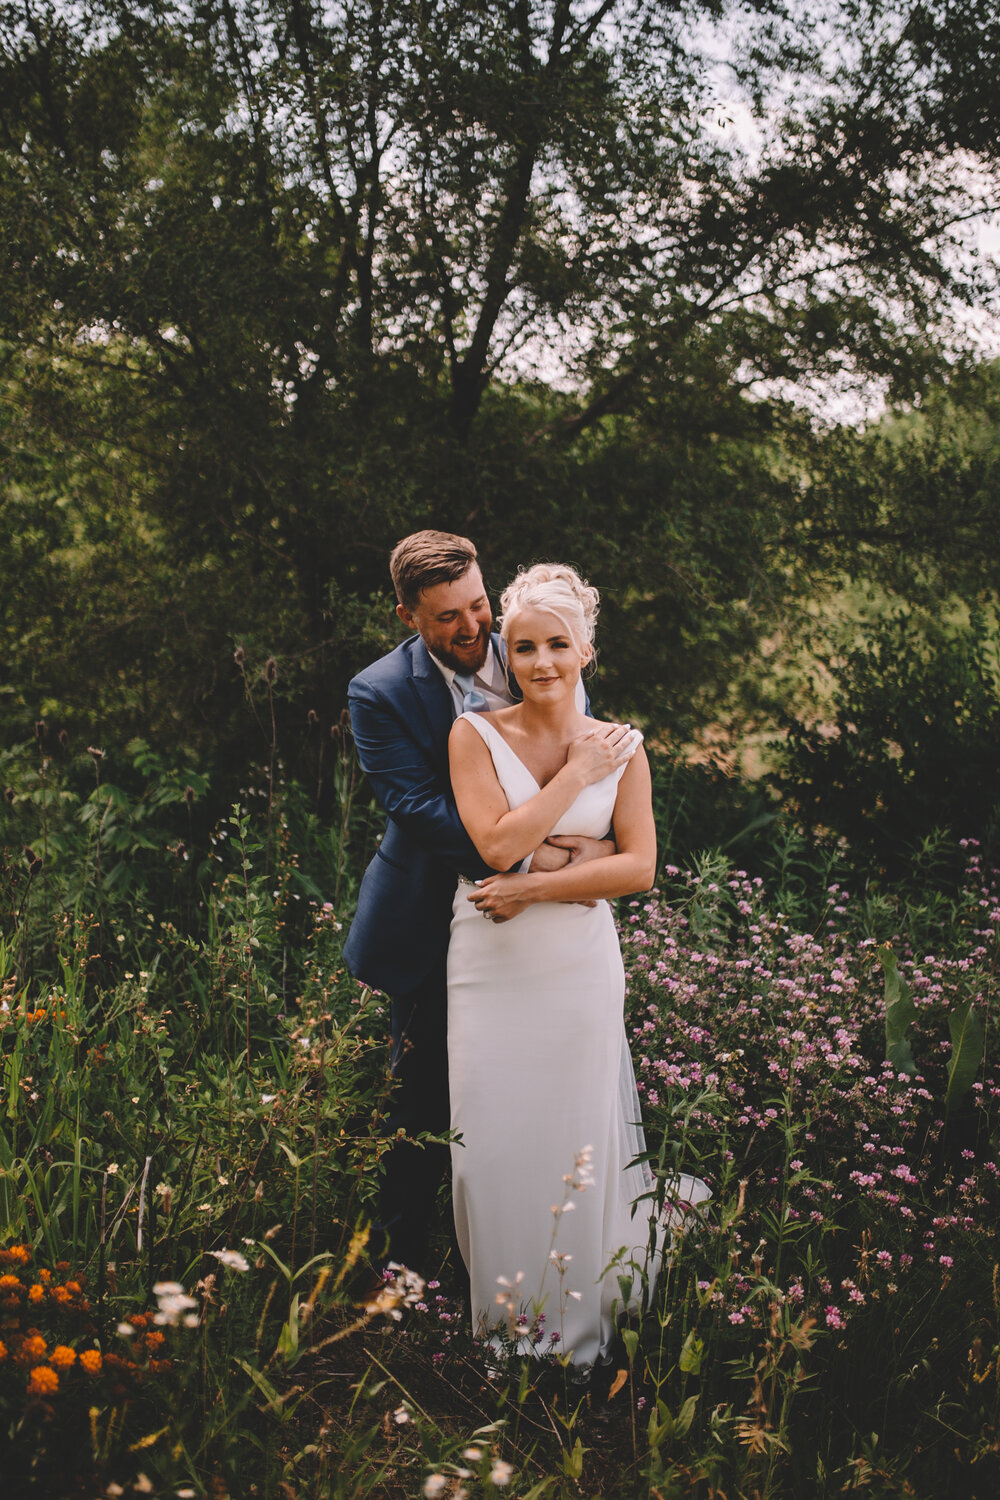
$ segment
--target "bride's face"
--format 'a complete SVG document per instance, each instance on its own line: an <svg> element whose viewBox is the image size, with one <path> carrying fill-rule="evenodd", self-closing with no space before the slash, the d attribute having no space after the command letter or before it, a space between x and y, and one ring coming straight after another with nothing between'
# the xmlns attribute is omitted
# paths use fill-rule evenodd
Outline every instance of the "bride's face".
<svg viewBox="0 0 1000 1500"><path fill-rule="evenodd" d="M590 645L582 644L568 631L566 622L556 614L526 607L513 618L506 632L507 655L509 666L525 699L540 702L558 701L565 696L574 694L581 670L591 654Z"/></svg>

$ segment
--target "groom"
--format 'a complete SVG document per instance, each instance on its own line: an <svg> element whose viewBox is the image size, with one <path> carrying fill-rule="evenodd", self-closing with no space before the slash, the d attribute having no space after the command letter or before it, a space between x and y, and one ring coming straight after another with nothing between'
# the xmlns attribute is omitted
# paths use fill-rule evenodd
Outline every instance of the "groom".
<svg viewBox="0 0 1000 1500"><path fill-rule="evenodd" d="M521 696L508 684L501 643L492 630L491 610L471 540L429 529L402 539L391 553L390 568L399 617L414 635L352 679L348 693L352 730L362 768L387 816L385 835L364 876L344 955L354 976L391 997L392 1071L397 1081L389 1121L390 1133L443 1135L450 1126L447 1061L446 962L453 900L459 874L476 879L490 873L463 828L451 793L447 744L453 720L464 710L500 709ZM388 1239L388 1257L414 1269L424 1267L429 1218L450 1155L447 1145L417 1145L408 1139L396 1141L386 1157L379 1205L380 1227ZM607 844L583 837L549 841L533 854L533 868L549 870L607 852Z"/></svg>

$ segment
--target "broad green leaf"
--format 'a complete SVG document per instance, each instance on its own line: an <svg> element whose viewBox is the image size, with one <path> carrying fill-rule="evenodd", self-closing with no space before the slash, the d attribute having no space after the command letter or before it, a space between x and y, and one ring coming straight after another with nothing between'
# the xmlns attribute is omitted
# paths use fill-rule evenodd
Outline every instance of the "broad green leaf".
<svg viewBox="0 0 1000 1500"><path fill-rule="evenodd" d="M683 1437L688 1433L693 1421L698 1399L698 1395L692 1395L683 1404L677 1416L674 1420L674 1436Z"/></svg>
<svg viewBox="0 0 1000 1500"><path fill-rule="evenodd" d="M981 1019L973 1003L970 999L954 1009L949 1016L949 1029L952 1046L952 1054L948 1069L948 1080L945 1098L946 1111L952 1110L960 1101L972 1085L984 1054L984 1033Z"/></svg>
<svg viewBox="0 0 1000 1500"><path fill-rule="evenodd" d="M698 1336L696 1330L691 1329L685 1339L679 1359L679 1366L682 1372L690 1374L699 1374L704 1348L703 1340Z"/></svg>
<svg viewBox="0 0 1000 1500"><path fill-rule="evenodd" d="M909 989L899 972L896 956L890 947L883 945L878 950L878 957L884 973L884 989L886 1005L885 1027L886 1031L886 1056L897 1073L901 1072L912 1078L917 1070L906 1032L916 1013L916 1008L909 993Z"/></svg>

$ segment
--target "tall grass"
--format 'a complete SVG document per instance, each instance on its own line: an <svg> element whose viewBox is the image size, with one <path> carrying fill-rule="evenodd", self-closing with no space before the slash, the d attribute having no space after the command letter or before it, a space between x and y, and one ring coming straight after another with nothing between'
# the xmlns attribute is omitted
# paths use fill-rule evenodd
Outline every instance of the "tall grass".
<svg viewBox="0 0 1000 1500"><path fill-rule="evenodd" d="M760 862L772 875L745 875L721 853L664 873L662 895L621 906L629 1026L659 1192L685 1170L711 1179L714 1200L673 1231L647 1308L624 1321L614 1363L582 1388L558 1356L501 1361L469 1336L442 1227L429 1282L399 1276L376 1285L367 1242L388 1100L386 1022L381 1001L352 982L339 956L354 884L375 832L340 725L325 776L337 793L334 817L319 818L314 795L282 782L276 749L236 807L203 819L211 788L192 766L170 766L143 744L57 766L31 745L9 755L1 960L2 1011L0 1412L11 1484L40 1495L386 1496L674 1496L993 1495L1000 1475L996 982L1000 889L969 847L964 890L912 903L847 882L842 865L774 827Z"/></svg>

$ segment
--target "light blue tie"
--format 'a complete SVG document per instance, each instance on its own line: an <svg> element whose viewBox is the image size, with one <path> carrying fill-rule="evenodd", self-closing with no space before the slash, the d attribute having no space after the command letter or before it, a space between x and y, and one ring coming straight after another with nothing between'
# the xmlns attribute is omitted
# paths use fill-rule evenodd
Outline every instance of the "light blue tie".
<svg viewBox="0 0 1000 1500"><path fill-rule="evenodd" d="M474 686L474 674L455 672L454 680L463 693L462 712L480 712L488 708L487 698Z"/></svg>

